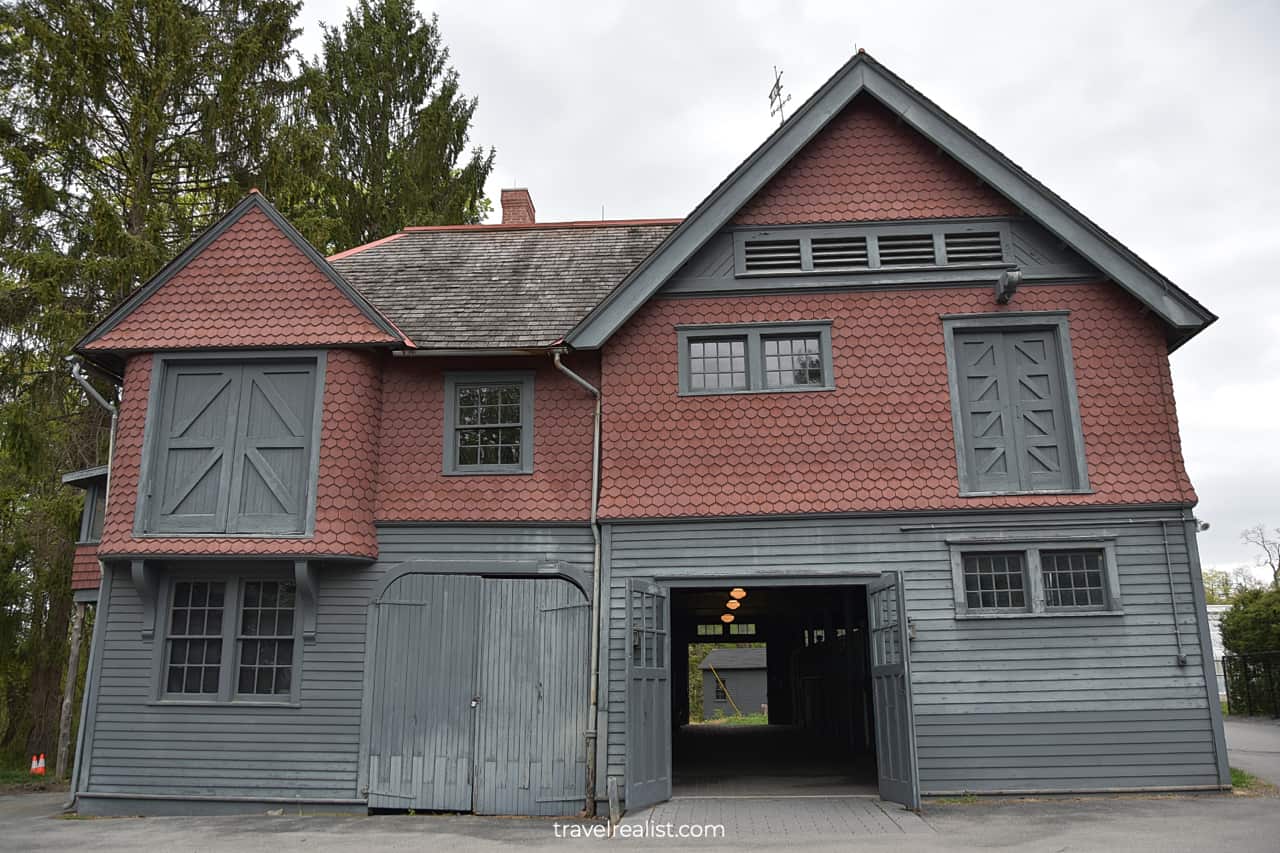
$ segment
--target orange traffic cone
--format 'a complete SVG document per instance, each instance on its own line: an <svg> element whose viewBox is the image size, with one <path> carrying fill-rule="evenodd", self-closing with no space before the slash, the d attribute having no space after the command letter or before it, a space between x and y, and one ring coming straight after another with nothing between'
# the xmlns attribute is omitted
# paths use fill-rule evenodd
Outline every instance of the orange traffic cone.
<svg viewBox="0 0 1280 853"><path fill-rule="evenodd" d="M38 775L39 771L38 763L38 759L36 755L33 755L31 760L30 773L32 775Z"/></svg>
<svg viewBox="0 0 1280 853"><path fill-rule="evenodd" d="M36 775L43 776L46 774L46 767L45 754L41 753L39 758L36 771Z"/></svg>

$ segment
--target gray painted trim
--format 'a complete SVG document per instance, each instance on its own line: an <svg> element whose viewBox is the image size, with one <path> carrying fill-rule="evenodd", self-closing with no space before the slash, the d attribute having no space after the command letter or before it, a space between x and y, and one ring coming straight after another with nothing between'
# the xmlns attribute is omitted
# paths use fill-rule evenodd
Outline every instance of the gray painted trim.
<svg viewBox="0 0 1280 853"><path fill-rule="evenodd" d="M281 807L295 815L302 816L304 807L308 807L315 813L367 814L367 804L364 800L329 798L246 797L201 795L177 795L105 792L80 795L81 802L78 813L84 816L206 816L263 814L270 809Z"/></svg>
<svg viewBox="0 0 1280 853"><path fill-rule="evenodd" d="M956 619L996 619L1045 617L1052 618L1086 616L1123 616L1124 612L1120 590L1118 562L1115 546L1115 536L1103 535L1088 536L1041 534L1030 538L996 534L946 537L949 548ZM1066 548L1103 551L1106 602L1102 607L1051 608L1046 605L1040 551L1045 550L1062 550ZM1024 579L1027 584L1025 609L988 610L968 608L964 578L963 555L974 551L1016 551L1022 554Z"/></svg>
<svg viewBox="0 0 1280 853"><path fill-rule="evenodd" d="M371 604L381 604L383 597L392 584L403 576L411 574L454 574L501 578L559 578L570 582L582 592L587 603L591 600L590 572L563 561L545 560L437 560L426 559L408 561L393 565L387 569L370 599Z"/></svg>
<svg viewBox="0 0 1280 853"><path fill-rule="evenodd" d="M255 191L247 195L220 219L207 229L145 284L85 334L72 348L77 351L98 339L115 327L168 281L184 268L207 247L252 208L260 209L343 294L347 296L366 317L401 345L408 342L404 335L337 272L263 196Z"/></svg>
<svg viewBox="0 0 1280 853"><path fill-rule="evenodd" d="M443 437L443 473L448 476L496 475L532 475L534 468L534 382L535 372L531 370L511 370L507 371L449 371L444 374L444 395L445 403ZM519 465L485 465L461 466L456 462L457 394L459 384L521 383L521 460Z"/></svg>
<svg viewBox="0 0 1280 853"><path fill-rule="evenodd" d="M678 355L679 396L714 396L731 394L796 393L830 391L835 389L832 354L831 320L785 321L764 323L681 325L676 326ZM818 334L821 354L824 384L815 386L767 387L764 378L765 366L762 338L788 334ZM689 348L691 342L706 339L721 339L727 337L742 337L746 339L746 359L748 387L743 389L709 389L695 390L690 387L690 361Z"/></svg>
<svg viewBox="0 0 1280 853"><path fill-rule="evenodd" d="M82 734L73 772L72 787L73 798L81 794L81 783L87 784L90 774L96 728L99 695L102 675L106 626L110 616L110 601L112 593L114 572L104 567L100 598L95 615L93 637L91 645L81 720Z"/></svg>
<svg viewBox="0 0 1280 853"><path fill-rule="evenodd" d="M980 497L1009 494L1090 494L1086 448L1080 420L1080 410L1068 323L1069 311L1030 311L1014 313L990 313L966 315L942 315L944 348L947 361L948 381L959 482L959 495L963 497ZM991 492L971 488L965 449L965 441L957 356L954 338L956 331L1006 330L1019 328L1053 329L1058 343L1064 394L1064 407L1070 428L1074 486L1068 489Z"/></svg>
<svg viewBox="0 0 1280 853"><path fill-rule="evenodd" d="M84 496L77 541L76 545L97 544L101 538L101 526L96 537L93 529L98 521L98 510L97 501L99 493L105 493L107 482L105 477L86 482L83 486ZM105 514L105 501L102 508Z"/></svg>
<svg viewBox="0 0 1280 853"><path fill-rule="evenodd" d="M73 597L73 601L78 604L96 604L99 599L100 590L97 588L92 589L82 589L74 591Z"/></svg>
<svg viewBox="0 0 1280 853"><path fill-rule="evenodd" d="M91 484L95 481L106 478L108 474L108 466L102 465L66 473L62 475L61 480L63 484L86 488L85 484Z"/></svg>
<svg viewBox="0 0 1280 853"><path fill-rule="evenodd" d="M722 182L624 281L565 337L569 344L580 349L597 349L802 148L859 93L869 92L912 126L1016 204L1177 329L1173 348L1215 320L1215 316L1109 235L867 54L859 52L827 81L797 111Z"/></svg>
<svg viewBox="0 0 1280 853"><path fill-rule="evenodd" d="M327 373L327 350L304 349L258 351L214 350L197 353L162 352L152 355L151 381L149 386L133 526L134 538L174 538L305 539L314 537L320 454ZM163 409L162 392L166 372L173 363L207 364L212 363L225 363L239 366L254 365L277 360L314 361L315 390L313 396L309 467L302 531L298 533L172 532L148 532L151 514L152 482L156 469L155 454Z"/></svg>
<svg viewBox="0 0 1280 853"><path fill-rule="evenodd" d="M301 707L301 688L304 662L303 613L301 596L295 595L290 692L287 698L239 693L237 687L240 653L239 629L243 606L244 586L247 581L293 581L292 570L251 560L239 563L202 566L196 569L171 569L165 572L164 582L156 589L154 610L164 615L164 628L152 637L151 674L152 691L148 705L171 707L201 706L238 707ZM209 581L225 583L221 640L222 648L218 692L214 694L168 693L166 687L170 617L175 583L188 581Z"/></svg>
<svg viewBox="0 0 1280 853"><path fill-rule="evenodd" d="M610 669L610 640L612 617L608 609L612 587L612 524L601 524L601 542L600 587L601 593L601 616L598 620L599 641L598 660L598 697L596 727L597 738L596 801L607 800L610 780L608 776L609 754L608 742L610 709L612 705L609 690L611 674Z"/></svg>
<svg viewBox="0 0 1280 853"><path fill-rule="evenodd" d="M1180 786L1107 787L1092 786L1076 788L1047 789L1043 788L1007 788L976 791L969 789L941 789L922 792L922 797L949 797L953 796L980 797L1057 795L1094 794L1154 793L1167 793L1209 791L1220 791L1222 786L1198 785Z"/></svg>
<svg viewBox="0 0 1280 853"><path fill-rule="evenodd" d="M1222 710L1215 677L1216 669L1213 657L1212 636L1208 620L1208 613L1198 543L1197 522L1188 509L1183 515L1183 531L1189 571L1191 575L1194 607L1196 615L1198 639L1202 654L1201 671L1204 677L1206 694L1210 715L1218 777L1221 787L1231 788L1231 777Z"/></svg>

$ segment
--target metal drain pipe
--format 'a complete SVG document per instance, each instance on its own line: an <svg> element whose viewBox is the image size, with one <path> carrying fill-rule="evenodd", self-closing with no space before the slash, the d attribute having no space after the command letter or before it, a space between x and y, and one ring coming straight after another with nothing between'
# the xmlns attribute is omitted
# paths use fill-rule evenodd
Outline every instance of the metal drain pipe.
<svg viewBox="0 0 1280 853"><path fill-rule="evenodd" d="M1174 571L1171 558L1167 527L1168 521L1162 520L1161 525L1163 546L1172 611L1174 632L1177 651L1177 664L1181 667L1186 667L1188 660L1182 644L1174 577Z"/></svg>
<svg viewBox="0 0 1280 853"><path fill-rule="evenodd" d="M564 365L561 360L564 348L552 350L554 367L594 396L594 410L590 508L590 527L593 539L593 544L590 657L589 708L587 728L584 734L586 750L586 777L584 797L584 817L594 817L596 812L596 793L598 742L597 726L599 702L598 694L601 616L601 574L602 556L601 537L598 520L598 510L600 483L602 396L600 389Z"/></svg>

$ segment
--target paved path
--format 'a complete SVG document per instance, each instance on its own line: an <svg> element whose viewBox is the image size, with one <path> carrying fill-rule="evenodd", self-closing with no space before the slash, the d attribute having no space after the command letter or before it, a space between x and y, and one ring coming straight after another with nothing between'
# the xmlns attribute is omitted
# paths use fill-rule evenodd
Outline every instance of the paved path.
<svg viewBox="0 0 1280 853"><path fill-rule="evenodd" d="M1230 765L1250 773L1275 785L1280 785L1280 721L1257 719L1228 718L1225 722L1225 731Z"/></svg>
<svg viewBox="0 0 1280 853"><path fill-rule="evenodd" d="M921 816L894 804L881 802L878 797L857 796L735 797L677 797L669 801L627 816L622 823L632 827L678 826L724 827L724 837L728 840L730 833L741 839L765 838L788 839L811 837L864 838L889 835L900 838L905 833L933 832Z"/></svg>

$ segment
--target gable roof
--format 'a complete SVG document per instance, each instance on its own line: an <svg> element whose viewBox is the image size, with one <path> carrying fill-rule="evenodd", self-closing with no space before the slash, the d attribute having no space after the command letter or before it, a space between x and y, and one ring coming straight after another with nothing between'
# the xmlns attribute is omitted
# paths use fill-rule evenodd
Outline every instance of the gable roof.
<svg viewBox="0 0 1280 853"><path fill-rule="evenodd" d="M766 647L746 647L744 648L717 648L712 650L699 665L699 669L706 670L713 666L718 670L743 669L763 669L767 668L766 657Z"/></svg>
<svg viewBox="0 0 1280 853"><path fill-rule="evenodd" d="M600 348L687 260L746 205L857 96L865 93L875 98L902 121L950 155L1147 306L1168 325L1171 350L1217 319L1211 312L1034 178L866 53L859 51L776 131L699 204L697 208L565 338L574 348Z"/></svg>
<svg viewBox="0 0 1280 853"><path fill-rule="evenodd" d="M546 347L558 342L670 233L679 220L640 220L506 225L411 227L396 235L330 257L330 263L377 308L393 318L420 350L497 350Z"/></svg>
<svg viewBox="0 0 1280 853"><path fill-rule="evenodd" d="M75 347L85 353L115 353L135 350L239 347L273 345L367 344L412 345L398 329L340 276L256 189L245 197L166 266L87 333Z"/></svg>

